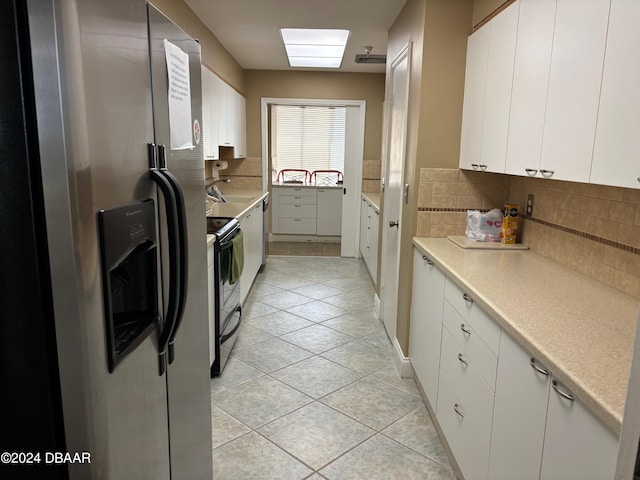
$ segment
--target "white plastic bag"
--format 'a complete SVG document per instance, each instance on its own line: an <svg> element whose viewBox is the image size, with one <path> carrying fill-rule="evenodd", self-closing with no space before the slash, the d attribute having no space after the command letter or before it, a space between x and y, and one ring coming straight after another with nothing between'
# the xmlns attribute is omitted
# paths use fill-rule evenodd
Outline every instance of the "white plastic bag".
<svg viewBox="0 0 640 480"><path fill-rule="evenodd" d="M484 214L477 210L467 210L467 224L465 232L467 238L479 241L495 242L499 242L501 238L501 229L503 216L500 209L493 209Z"/></svg>

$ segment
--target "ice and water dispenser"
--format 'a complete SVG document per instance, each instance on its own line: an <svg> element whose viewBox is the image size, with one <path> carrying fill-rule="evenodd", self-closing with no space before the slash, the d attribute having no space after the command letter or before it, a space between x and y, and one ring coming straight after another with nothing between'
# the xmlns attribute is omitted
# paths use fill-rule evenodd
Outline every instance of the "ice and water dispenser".
<svg viewBox="0 0 640 480"><path fill-rule="evenodd" d="M158 287L156 215L154 202L151 198L124 206L106 210L102 210L98 213L100 234L104 300L109 372L113 371L120 361L147 337L155 328L159 319L158 304Z"/></svg>

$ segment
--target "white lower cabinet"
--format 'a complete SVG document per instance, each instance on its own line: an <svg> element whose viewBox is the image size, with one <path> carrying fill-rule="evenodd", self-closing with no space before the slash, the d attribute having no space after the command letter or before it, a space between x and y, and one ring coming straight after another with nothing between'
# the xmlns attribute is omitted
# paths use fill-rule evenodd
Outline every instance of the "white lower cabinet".
<svg viewBox="0 0 640 480"><path fill-rule="evenodd" d="M342 188L317 188L317 235L328 236L341 236L342 226L342 208L343 192Z"/></svg>
<svg viewBox="0 0 640 480"><path fill-rule="evenodd" d="M585 480L595 480L612 479L615 471L619 439L610 431L578 400L569 400L565 395L572 397L571 393L553 378L549 396L540 480L576 479Z"/></svg>
<svg viewBox="0 0 640 480"><path fill-rule="evenodd" d="M539 479L544 437L550 379L549 372L507 334L503 332L500 344L500 357L497 376L489 474L489 478L497 480L511 480L515 475L522 480Z"/></svg>
<svg viewBox="0 0 640 480"><path fill-rule="evenodd" d="M532 356L476 304L474 300L419 251L415 248L413 290L409 352L415 375L436 414L437 421L465 479L517 480L604 480L613 478L618 448L618 437L587 409L585 405L555 379L554 374Z"/></svg>
<svg viewBox="0 0 640 480"><path fill-rule="evenodd" d="M379 223L380 219L379 210L370 202L363 198L361 205L360 242L360 251L364 262L371 276L375 284L377 278L378 260L378 245Z"/></svg>
<svg viewBox="0 0 640 480"><path fill-rule="evenodd" d="M442 326L442 314L444 299L445 276L433 263L427 256L421 254L418 250L414 250L414 262L413 269L414 275L411 314L409 356L416 376L425 393L430 400L432 409L437 412L436 400L438 397L438 388Z"/></svg>
<svg viewBox="0 0 640 480"><path fill-rule="evenodd" d="M239 218L241 228L243 232L244 267L240 280L240 303L243 304L250 290L254 280L261 266L264 245L263 232L263 219L262 202L258 202L248 213Z"/></svg>

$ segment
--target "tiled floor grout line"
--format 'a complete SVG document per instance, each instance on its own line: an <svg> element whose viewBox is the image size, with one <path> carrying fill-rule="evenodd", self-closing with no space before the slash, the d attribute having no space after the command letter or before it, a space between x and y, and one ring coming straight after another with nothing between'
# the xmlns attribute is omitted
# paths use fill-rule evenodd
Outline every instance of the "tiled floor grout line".
<svg viewBox="0 0 640 480"><path fill-rule="evenodd" d="M451 466L443 464L434 458L389 435L383 432L419 411L423 411L425 407L419 392L413 392L411 388L404 389L393 383L387 374L379 374L388 369L389 364L393 365L393 358L389 356L388 363L365 373L343 364L334 359L322 356L336 349L342 349L353 343L369 339L375 347L385 348L385 342L381 342L379 330L369 332L362 335L354 333L360 326L348 333L325 323L350 315L357 318L360 311L364 316L371 312L365 312L373 307L366 306L353 308L351 303L345 303L349 307L336 305L323 301L327 298L336 297L361 290L368 290L367 286L348 289L333 286L334 281L340 281L344 278L352 278L354 282L360 283L365 271L353 263L355 269L353 274L341 276L331 279L313 281L305 285L292 286L288 288L279 286L287 283L283 280L278 283L277 279L284 279L296 276L287 273L279 274L277 268L284 265L283 271L292 270L286 263L281 263L272 267L273 275L256 282L247 298L247 302L260 303L275 310L271 312L265 313L247 319L245 325L250 326L261 334L268 335L267 339L243 345L242 349L250 349L261 343L277 339L291 346L302 350L310 355L267 372L252 363L248 363L232 354L233 359L256 371L256 377L249 372L247 379L216 392L212 392L212 405L214 395L219 395L231 390L245 386L251 382L265 377L307 397L310 401L294 408L254 428L241 420L231 411L227 411L223 406L214 404L224 413L248 430L236 437L215 445L215 451L252 434L256 434L263 440L300 464L311 471L305 478L329 478L320 471L344 458L348 458L351 453L377 436L383 437L400 448L406 448L415 454L444 469L451 472ZM277 432L277 430L263 433L259 431L273 424L294 413L309 407L313 404L317 404L349 419L364 428L371 431L365 437L360 439L327 462L316 468L306 462L294 453L267 436ZM341 390L352 386L367 379L371 382L380 384L399 393L420 399L420 405L403 414L382 426L373 427L346 412L340 410L334 406L323 402L323 399L335 394ZM358 375L354 378L317 397L311 393L307 393L294 381L295 377L291 377L291 384L273 375L291 367L317 358L329 362L337 367ZM289 334L318 326L322 326L338 334L346 336L349 340L320 351L312 351L296 342L295 337L283 338ZM283 333L273 334L266 330L262 330L258 324L252 324L252 320L268 315L283 313L294 316L310 324L298 326ZM288 311L302 305L306 305L314 302L321 302L327 309L335 308L346 310L335 316L320 320L311 319L297 313ZM262 298L280 294L284 292L289 292L306 297L310 301L284 308L261 302ZM342 290L339 294L318 298L311 297L295 290L315 286L330 287ZM274 287L282 290L275 293L266 293L258 296L252 295L256 285L270 285L265 290ZM324 260L337 257L317 256ZM290 256L279 256L276 258L286 258ZM304 336L298 338L304 343ZM391 343L389 342L388 348L391 349ZM341 270L347 270L346 266ZM317 275L320 279L323 275ZM383 324L376 319L381 326Z"/></svg>

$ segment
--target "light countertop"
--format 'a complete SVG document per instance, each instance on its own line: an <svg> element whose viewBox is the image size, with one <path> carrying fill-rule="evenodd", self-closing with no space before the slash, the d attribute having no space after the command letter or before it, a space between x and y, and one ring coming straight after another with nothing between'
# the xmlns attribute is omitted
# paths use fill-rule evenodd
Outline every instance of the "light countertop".
<svg viewBox="0 0 640 480"><path fill-rule="evenodd" d="M268 196L268 193L261 190L253 190L227 189L224 194L230 196L236 196L251 197L245 202L227 202L229 203L217 202L213 203L213 208L206 211L206 216L221 217L231 217L240 218L246 214L258 203ZM214 242L215 236L207 233L207 245L209 246Z"/></svg>
<svg viewBox="0 0 640 480"><path fill-rule="evenodd" d="M379 213L380 210L381 193L366 193L364 192L361 194L363 198L370 202Z"/></svg>
<svg viewBox="0 0 640 480"><path fill-rule="evenodd" d="M620 434L638 318L638 300L559 264L532 251L472 250L461 248L446 238L430 238L414 237L413 243L466 292L507 332L546 367L613 431Z"/></svg>

